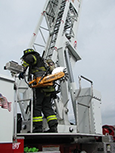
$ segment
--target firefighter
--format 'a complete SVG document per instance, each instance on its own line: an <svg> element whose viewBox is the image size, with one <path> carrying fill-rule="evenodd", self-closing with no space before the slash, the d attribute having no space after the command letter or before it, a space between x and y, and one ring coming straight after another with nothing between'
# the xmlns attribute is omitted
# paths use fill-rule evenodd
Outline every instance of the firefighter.
<svg viewBox="0 0 115 153"><path fill-rule="evenodd" d="M50 59L47 59L46 62L49 67L50 74L53 70L54 70L55 66L54 62Z"/></svg>
<svg viewBox="0 0 115 153"><path fill-rule="evenodd" d="M56 116L52 108L51 98L52 93L55 92L55 88L52 86L48 86L46 87L34 88L33 91L34 98L33 115L33 121L34 129L33 131L34 133L39 132L43 132L42 125L43 119L42 114L43 112L44 116L47 120L48 125L50 129L49 128L49 132L57 132L57 124L58 124ZM29 74L33 74L34 78L42 76L46 71L45 64L43 58L40 56L41 55L32 49L26 49L28 50L24 50L24 54L21 59L23 60L23 64L22 64L25 69L24 72L20 73L19 75L19 79L24 78L24 74L29 66Z"/></svg>

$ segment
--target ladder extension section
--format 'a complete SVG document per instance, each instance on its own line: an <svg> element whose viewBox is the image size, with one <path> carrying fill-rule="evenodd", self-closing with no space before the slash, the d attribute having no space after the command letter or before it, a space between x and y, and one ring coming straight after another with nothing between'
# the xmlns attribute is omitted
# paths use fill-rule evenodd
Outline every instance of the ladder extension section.
<svg viewBox="0 0 115 153"><path fill-rule="evenodd" d="M64 0L61 2L57 15L58 13L56 20L54 22L55 25L52 27L54 28L52 33L50 33L51 39L50 44L48 50L49 50L48 53L47 57L50 57L51 56L53 51L55 47L55 45L57 38L58 33L62 19L63 14L64 12L66 1Z"/></svg>

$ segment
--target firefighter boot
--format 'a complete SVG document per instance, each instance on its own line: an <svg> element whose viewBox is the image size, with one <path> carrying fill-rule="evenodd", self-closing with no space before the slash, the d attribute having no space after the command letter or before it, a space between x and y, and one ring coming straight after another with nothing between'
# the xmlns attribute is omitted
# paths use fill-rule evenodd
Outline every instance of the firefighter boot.
<svg viewBox="0 0 115 153"><path fill-rule="evenodd" d="M38 128L34 128L33 133L42 133L43 132L42 129Z"/></svg>
<svg viewBox="0 0 115 153"><path fill-rule="evenodd" d="M42 126L35 126L34 130L33 128L33 133L42 133L42 131L43 133Z"/></svg>
<svg viewBox="0 0 115 153"><path fill-rule="evenodd" d="M52 127L51 125L49 132L56 133L58 132L57 127L57 125L53 125Z"/></svg>

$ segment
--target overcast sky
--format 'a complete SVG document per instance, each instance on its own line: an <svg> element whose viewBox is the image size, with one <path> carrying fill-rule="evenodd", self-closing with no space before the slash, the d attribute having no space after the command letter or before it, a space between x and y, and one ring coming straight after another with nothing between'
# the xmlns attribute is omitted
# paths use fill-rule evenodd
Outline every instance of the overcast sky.
<svg viewBox="0 0 115 153"><path fill-rule="evenodd" d="M76 63L76 76L83 75L92 80L94 84L95 89L101 92L102 98L101 110L102 112L102 124L110 124L115 125L115 67L114 69L115 62L114 58L115 58L115 16L115 0L82 0L82 6L78 31L78 35L77 42L78 40L77 48L78 52L82 59L82 60ZM8 71L4 71L4 65L9 61L13 60L19 62L22 55L23 50L27 48L34 30L38 21L44 5L46 0L0 0L0 59L0 73L6 75L10 75Z"/></svg>

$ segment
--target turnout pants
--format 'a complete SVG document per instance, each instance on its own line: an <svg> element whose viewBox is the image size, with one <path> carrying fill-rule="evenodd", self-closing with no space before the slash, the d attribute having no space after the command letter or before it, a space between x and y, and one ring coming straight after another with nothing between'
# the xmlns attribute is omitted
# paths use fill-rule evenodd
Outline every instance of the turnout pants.
<svg viewBox="0 0 115 153"><path fill-rule="evenodd" d="M37 128L42 128L42 120L43 122L42 113L43 113L45 118L47 119L47 123L48 123L50 129L53 126L57 126L58 122L57 124L57 119L55 114L52 108L51 98L51 94L43 92L41 89L42 88L35 88L34 91L34 100L33 115L33 123L36 129Z"/></svg>

